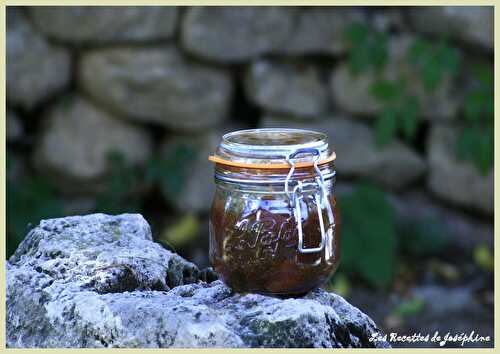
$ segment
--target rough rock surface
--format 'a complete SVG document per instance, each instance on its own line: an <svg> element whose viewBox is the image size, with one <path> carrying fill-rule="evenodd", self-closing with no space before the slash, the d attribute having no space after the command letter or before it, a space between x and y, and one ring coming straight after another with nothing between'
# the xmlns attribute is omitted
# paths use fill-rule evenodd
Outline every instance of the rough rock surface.
<svg viewBox="0 0 500 354"><path fill-rule="evenodd" d="M232 85L228 74L224 71L190 63L175 47L153 48L117 48L92 51L82 58L80 70L81 87L94 99L114 111L135 120L153 122L180 130L202 130L219 122L226 117L232 92Z"/></svg>
<svg viewBox="0 0 500 354"><path fill-rule="evenodd" d="M280 53L291 55L316 54L323 54L338 55L344 53L347 49L343 35L345 27L353 22L358 21L363 19L362 14L356 9L345 7L307 7L300 9L293 28L285 42L276 51Z"/></svg>
<svg viewBox="0 0 500 354"><path fill-rule="evenodd" d="M460 102L460 95L453 90L453 85L448 76L444 76L440 86L433 92L426 91L419 82L418 78L419 73L408 65L407 50L415 38L407 35L392 37L388 44L389 61L380 76L385 80L395 80L402 75L408 78L409 86L408 90L420 99L421 114L425 119L441 121L453 119L456 115ZM381 109L381 105L370 92L370 88L375 80L375 74L370 72L357 75L351 73L347 64L341 64L334 69L331 76L330 87L333 100L338 107L350 113L364 115L374 116Z"/></svg>
<svg viewBox="0 0 500 354"><path fill-rule="evenodd" d="M40 7L36 6L30 8L30 16L34 23L44 34L58 40L74 43L99 43L115 41L132 41L162 39L171 37L174 33L177 21L177 9L173 7L145 6L141 7L119 6L46 6Z"/></svg>
<svg viewBox="0 0 500 354"><path fill-rule="evenodd" d="M293 114L299 117L304 116L312 116L324 113L328 106L329 98L327 85L322 82L319 70L311 65L284 63L278 63L267 60L260 60L253 63L248 70L245 79L245 89L247 95L254 103L270 111Z"/></svg>
<svg viewBox="0 0 500 354"><path fill-rule="evenodd" d="M318 289L301 298L280 299L256 294L235 294L219 280L208 284L199 280L199 271L193 264L166 250L152 241L150 227L139 214L126 214L115 216L92 214L43 221L30 232L7 263L7 347L371 347L375 344L368 339L380 331L369 317L337 295ZM388 347L388 342L376 342L378 347Z"/></svg>
<svg viewBox="0 0 500 354"><path fill-rule="evenodd" d="M475 209L488 214L493 214L494 205L493 190L494 185L493 168L486 176L482 176L471 163L458 161L456 157L455 148L458 130L450 126L438 125L432 128L428 142L429 160L430 172L428 178L428 187L435 195L447 201L463 207Z"/></svg>
<svg viewBox="0 0 500 354"><path fill-rule="evenodd" d="M35 162L39 168L45 172L49 170L54 172L63 177L76 181L93 181L107 171L108 154L113 151L123 154L126 160L134 164L144 162L150 155L152 148L152 142L150 136L141 128L116 118L101 110L85 99L78 96L69 96L57 103L48 113L48 124L42 132L38 145L35 149Z"/></svg>
<svg viewBox="0 0 500 354"><path fill-rule="evenodd" d="M281 7L261 7L257 6L235 7L200 7L190 8L182 23L181 40L184 48L195 55L211 60L228 63L246 61L264 54L273 53L295 56L299 55L316 54L338 55L346 52L346 44L342 37L345 26L357 20L361 20L363 16L359 11L347 8L337 7L313 7L309 8Z"/></svg>
<svg viewBox="0 0 500 354"><path fill-rule="evenodd" d="M231 6L229 7L191 7L187 12L183 20L181 32L181 42L183 47L193 54L207 59L224 62L235 62L247 60L280 47L288 37L294 23L293 19L294 9L285 7L245 7Z"/></svg>
<svg viewBox="0 0 500 354"><path fill-rule="evenodd" d="M294 121L278 116L265 116L261 121L261 127L287 127L317 130L327 134L330 142L337 154L336 164L338 177L366 177L393 188L401 188L410 184L423 175L426 170L425 161L414 151L399 141L395 140L382 148L378 148L375 143L374 135L369 126L363 123L339 116L325 116L320 120L306 123Z"/></svg>
<svg viewBox="0 0 500 354"><path fill-rule="evenodd" d="M494 21L493 6L429 6L427 7L418 7L411 10L409 14L409 18L415 29L424 33L437 35L439 36L446 35L473 44L479 44L489 49L493 49L493 44L494 30L493 25Z"/></svg>
<svg viewBox="0 0 500 354"><path fill-rule="evenodd" d="M68 83L70 76L70 54L66 49L49 43L46 39L36 32L19 8L10 6L7 11L7 41L6 45L7 61L6 65L7 87L7 97L10 103L22 106L29 109L60 90Z"/></svg>

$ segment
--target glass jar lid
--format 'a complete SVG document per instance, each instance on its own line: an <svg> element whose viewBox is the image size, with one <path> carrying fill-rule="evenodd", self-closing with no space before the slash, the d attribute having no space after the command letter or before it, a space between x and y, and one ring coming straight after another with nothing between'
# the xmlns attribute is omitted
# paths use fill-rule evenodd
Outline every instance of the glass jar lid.
<svg viewBox="0 0 500 354"><path fill-rule="evenodd" d="M327 136L322 133L309 130L280 128L266 128L264 129L251 129L232 132L224 135L214 155L209 157L210 161L226 165L250 168L290 168L289 160L293 160L296 167L303 167L312 166L316 160L319 165L335 160L335 153L330 150Z"/></svg>

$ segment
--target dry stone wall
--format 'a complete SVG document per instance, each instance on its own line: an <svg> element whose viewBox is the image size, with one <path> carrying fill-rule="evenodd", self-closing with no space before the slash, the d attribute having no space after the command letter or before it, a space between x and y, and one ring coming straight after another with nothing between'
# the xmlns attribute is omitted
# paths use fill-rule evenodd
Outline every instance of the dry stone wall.
<svg viewBox="0 0 500 354"><path fill-rule="evenodd" d="M369 94L370 74L352 78L347 69L346 47L341 35L344 27L353 21L363 21L377 28L389 29L390 64L381 74L389 78L409 70L401 59L410 39L420 35L436 38L443 34L448 35L464 57L491 63L493 55L493 11L491 7L444 7L401 9L290 7L9 7L7 13L7 134L9 149L26 143L30 148L22 150L27 164L36 167L38 174L50 176L65 194L91 193L108 168L105 162L106 150L117 149L133 164L140 165L154 153L163 151L180 139L198 152L198 158L190 163L189 187L175 200L166 201L175 209L208 212L211 189L211 166L205 160L221 133L233 128L288 126L311 128L327 132L337 152L339 184L345 179L369 179L392 191L418 190L440 206L489 217L493 214L493 171L483 177L467 162L458 161L449 150L458 125L465 82L448 80L432 95L413 90L423 100L422 127L416 142L410 143L397 139L379 150L374 142L373 118L380 108Z"/></svg>

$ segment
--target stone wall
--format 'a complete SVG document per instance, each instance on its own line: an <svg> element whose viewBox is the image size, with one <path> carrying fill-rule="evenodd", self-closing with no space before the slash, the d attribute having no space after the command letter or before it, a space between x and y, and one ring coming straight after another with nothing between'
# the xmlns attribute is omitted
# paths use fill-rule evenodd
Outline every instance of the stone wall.
<svg viewBox="0 0 500 354"><path fill-rule="evenodd" d="M239 128L288 126L311 128L327 132L338 155L337 167L340 185L363 179L372 180L400 198L410 191L427 201L421 209L440 208L469 222L491 225L493 212L493 169L484 177L471 164L457 160L450 147L456 138L466 81L462 78L446 83L432 94L419 93L424 103L421 128L413 145L398 139L381 149L374 142L374 118L380 108L369 94L370 75L353 78L347 69L346 46L342 38L343 28L354 21L362 21L376 28L389 30L390 64L382 75L390 76L402 68L399 60L409 41L419 34L433 39L445 34L458 46L465 61L482 61L492 65L493 51L493 11L491 7L376 8L216 7L37 7L17 8L9 7L7 13L7 133L9 157L17 157L33 173L51 177L68 201L91 197L108 169L106 154L111 150L119 150L133 165L142 166L155 152L163 151L179 141L192 146L199 155L188 163L190 172L177 199L165 201L175 210L206 214L211 199L213 166L205 159L218 142L222 133Z"/></svg>

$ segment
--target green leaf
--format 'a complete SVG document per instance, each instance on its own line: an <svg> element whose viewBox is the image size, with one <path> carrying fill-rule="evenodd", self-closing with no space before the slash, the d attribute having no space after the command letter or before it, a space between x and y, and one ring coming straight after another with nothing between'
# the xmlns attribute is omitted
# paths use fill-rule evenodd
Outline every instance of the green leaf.
<svg viewBox="0 0 500 354"><path fill-rule="evenodd" d="M421 38L417 38L409 47L408 49L407 56L408 59L411 64L416 65L430 52L430 46L428 42Z"/></svg>
<svg viewBox="0 0 500 354"><path fill-rule="evenodd" d="M420 104L416 97L413 96L406 99L400 113L401 119L401 130L405 138L410 141L415 137L416 132L418 125L418 117L420 109Z"/></svg>
<svg viewBox="0 0 500 354"><path fill-rule="evenodd" d="M171 200L177 198L182 191L189 172L188 167L190 161L196 158L197 154L194 148L186 144L182 143L177 145L162 157L161 168L162 169L161 176L159 181L162 193L167 200Z"/></svg>
<svg viewBox="0 0 500 354"><path fill-rule="evenodd" d="M345 274L337 272L333 277L329 283L328 286L328 291L331 291L341 296L346 297L349 295L351 287L349 279Z"/></svg>
<svg viewBox="0 0 500 354"><path fill-rule="evenodd" d="M380 70L386 65L388 58L388 52L387 45L388 39L387 34L379 32L374 35L370 50L370 57L372 61L373 65L375 69Z"/></svg>
<svg viewBox="0 0 500 354"><path fill-rule="evenodd" d="M421 70L421 76L423 84L424 84L424 88L431 92L437 89L440 83L443 76L443 73L440 67L435 58L431 59Z"/></svg>
<svg viewBox="0 0 500 354"><path fill-rule="evenodd" d="M197 217L191 214L187 214L179 219L176 223L166 228L160 235L159 240L164 242L175 247L181 247L186 244L193 241L199 233L200 227L200 223Z"/></svg>
<svg viewBox="0 0 500 354"><path fill-rule="evenodd" d="M377 188L368 184L360 184L351 194L342 196L339 200L339 207L343 210L342 227L343 236L342 267L347 271L359 273L362 277L373 285L379 287L387 287L393 279L396 260L396 251L397 241L395 231L394 212L390 204L386 201L384 192ZM362 256L358 253L363 250Z"/></svg>
<svg viewBox="0 0 500 354"><path fill-rule="evenodd" d="M13 253L28 231L42 219L55 217L59 217L63 215L63 208L62 203L57 195L55 187L48 180L43 177L37 176L29 176L14 181L8 180L7 183L7 256Z"/></svg>
<svg viewBox="0 0 500 354"><path fill-rule="evenodd" d="M485 109L486 119L492 123L494 119L494 97L493 90L492 90L485 94L485 99L484 97L485 103L484 102Z"/></svg>
<svg viewBox="0 0 500 354"><path fill-rule="evenodd" d="M357 46L353 48L349 51L348 63L350 71L352 74L356 75L366 71L370 68L371 62L370 52L368 46Z"/></svg>
<svg viewBox="0 0 500 354"><path fill-rule="evenodd" d="M472 69L475 75L476 83L474 90L470 91L465 98L463 109L465 125L457 139L456 146L456 155L459 160L470 161L483 176L489 173L494 162L494 108L493 73L490 66L482 65L475 65Z"/></svg>
<svg viewBox="0 0 500 354"><path fill-rule="evenodd" d="M353 23L345 27L343 36L349 48L348 57L348 63L350 71L353 75L356 75L371 69L378 71L382 70L387 62L387 46L388 38L386 33L374 31L365 24L363 23Z"/></svg>
<svg viewBox="0 0 500 354"><path fill-rule="evenodd" d="M382 111L377 118L375 125L375 141L377 146L381 147L389 143L393 139L396 134L397 128L397 113L394 109L388 108Z"/></svg>
<svg viewBox="0 0 500 354"><path fill-rule="evenodd" d="M471 122L479 121L481 118L483 113L487 111L488 109L487 105L486 98L482 91L476 90L470 93L465 97L464 115L467 120Z"/></svg>
<svg viewBox="0 0 500 354"><path fill-rule="evenodd" d="M372 83L370 87L370 94L378 100L382 102L388 102L393 100L399 97L400 93L398 86L394 82L387 80L379 80Z"/></svg>
<svg viewBox="0 0 500 354"><path fill-rule="evenodd" d="M339 206L343 209L342 222L342 254L341 269L344 269L349 272L356 272L359 256L355 250L360 250L363 246L363 239L357 236L362 232L359 230L360 226L357 221L358 215L363 212L362 207L357 199L352 195L349 197L344 197L339 199Z"/></svg>
<svg viewBox="0 0 500 354"><path fill-rule="evenodd" d="M487 175L494 163L494 148L493 127L491 123L485 127L475 127L473 126L463 129L457 139L456 144L456 155L460 160L469 161L473 164L482 175Z"/></svg>
<svg viewBox="0 0 500 354"><path fill-rule="evenodd" d="M460 55L457 49L450 46L443 40L437 44L431 42L425 39L419 38L412 43L407 52L407 56L409 63L413 65L419 76L425 89L429 91L434 91L439 87L443 80L444 74L448 73L453 76L457 75L460 70Z"/></svg>
<svg viewBox="0 0 500 354"><path fill-rule="evenodd" d="M494 258L492 252L490 248L487 244L480 244L475 247L473 253L475 262L478 266L487 271L493 271L494 267Z"/></svg>
<svg viewBox="0 0 500 354"><path fill-rule="evenodd" d="M473 150L475 142L474 132L468 129L464 129L460 134L457 139L456 144L456 150L457 156L460 160L464 160L468 159L472 156L471 151Z"/></svg>
<svg viewBox="0 0 500 354"><path fill-rule="evenodd" d="M148 161L146 167L145 176L145 180L149 183L154 183L161 179L163 174L163 168L162 159L157 155L153 155Z"/></svg>
<svg viewBox="0 0 500 354"><path fill-rule="evenodd" d="M494 74L492 68L492 67L482 64L476 64L472 69L476 78L488 89L493 89L494 78Z"/></svg>
<svg viewBox="0 0 500 354"><path fill-rule="evenodd" d="M114 214L126 212L140 212L140 204L139 197L133 193L141 184L142 178L142 174L136 167L129 164L126 160L124 155L117 151L110 151L108 154L108 160L109 172L105 177L103 182L104 188L96 197L96 211Z"/></svg>
<svg viewBox="0 0 500 354"><path fill-rule="evenodd" d="M494 159L493 148L494 143L493 140L493 135L488 132L483 132L480 137L479 142L479 158L477 164L478 169L482 175L487 175L489 171L491 166L493 166Z"/></svg>
<svg viewBox="0 0 500 354"><path fill-rule="evenodd" d="M405 317L417 315L421 313L424 309L425 305L425 302L422 298L414 297L410 299L401 303L393 309L392 314L399 317Z"/></svg>
<svg viewBox="0 0 500 354"><path fill-rule="evenodd" d="M369 33L369 29L367 25L363 23L359 22L355 22L357 23L352 23L345 28L343 34L343 36L348 43L352 44L366 41L367 38Z"/></svg>
<svg viewBox="0 0 500 354"><path fill-rule="evenodd" d="M445 43L440 46L438 54L439 58L442 68L448 72L453 75L458 75L460 68L460 57L459 53L457 49L451 47Z"/></svg>

